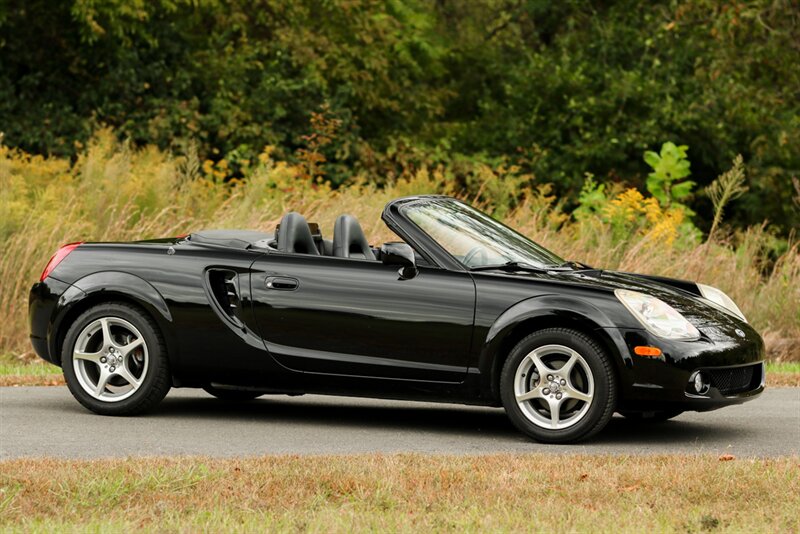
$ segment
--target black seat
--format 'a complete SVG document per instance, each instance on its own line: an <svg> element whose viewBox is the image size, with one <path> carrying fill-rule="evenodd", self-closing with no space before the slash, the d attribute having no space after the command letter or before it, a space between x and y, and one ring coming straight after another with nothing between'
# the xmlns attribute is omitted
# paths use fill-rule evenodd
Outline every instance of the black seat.
<svg viewBox="0 0 800 534"><path fill-rule="evenodd" d="M371 249L367 240L356 218L351 215L344 214L338 217L334 224L333 253L334 257L353 258L375 260L375 256Z"/></svg>
<svg viewBox="0 0 800 534"><path fill-rule="evenodd" d="M307 222L303 216L296 212L290 212L283 217L279 225L277 240L277 246L278 250L289 253L295 253L315 255L320 255L316 246Z"/></svg>

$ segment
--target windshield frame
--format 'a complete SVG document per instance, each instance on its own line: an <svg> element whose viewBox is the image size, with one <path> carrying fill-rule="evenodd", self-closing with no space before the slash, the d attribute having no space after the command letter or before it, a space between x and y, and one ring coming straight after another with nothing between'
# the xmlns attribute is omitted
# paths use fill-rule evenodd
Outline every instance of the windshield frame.
<svg viewBox="0 0 800 534"><path fill-rule="evenodd" d="M559 256L516 230L495 219L488 214L462 201L448 196L431 195L425 196L409 197L398 199L389 203L384 212L384 220L391 226L395 215L402 219L404 229L412 230L416 241L423 241L419 238L424 236L426 248L434 248L436 256L441 266L453 270L468 271L472 268L465 264L411 218L409 211L422 204L453 204L465 211L480 224L484 224L488 227L494 226L494 232L506 233L513 239L521 240L527 250L522 251L516 250L513 242L504 242L504 248L515 253L517 261L528 263L540 268L555 268L565 261Z"/></svg>

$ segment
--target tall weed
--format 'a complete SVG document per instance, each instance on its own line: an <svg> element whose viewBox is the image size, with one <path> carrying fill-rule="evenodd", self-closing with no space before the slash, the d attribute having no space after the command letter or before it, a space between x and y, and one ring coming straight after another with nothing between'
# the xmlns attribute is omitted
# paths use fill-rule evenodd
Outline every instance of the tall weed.
<svg viewBox="0 0 800 534"><path fill-rule="evenodd" d="M524 188L531 180L512 168L481 168L469 193L455 189L446 168L421 169L378 187L364 176L355 176L350 184L335 190L308 175L308 166L295 166L273 158L268 148L246 172L243 179L225 180L223 176L210 179L202 176L201 166L192 152L178 158L152 148L135 150L116 141L111 132L102 132L90 142L75 162L38 157L0 146L0 317L0 350L23 358L32 357L28 340L27 292L53 251L61 244L74 241L131 240L170 236L204 228L254 228L272 231L284 212L295 209L318 223L329 235L335 218L343 212L357 216L373 244L396 238L380 220L381 209L389 199L411 194L440 193L454 195L483 208L564 257L601 267L691 279L719 287L735 299L754 326L765 335L771 359L800 360L800 249L793 243L777 260L769 257L771 235L761 226L727 236L718 230L713 241L705 243L679 228L683 221L651 199L620 190L601 191L603 196L594 195L595 207L574 218L565 212L547 184Z"/></svg>

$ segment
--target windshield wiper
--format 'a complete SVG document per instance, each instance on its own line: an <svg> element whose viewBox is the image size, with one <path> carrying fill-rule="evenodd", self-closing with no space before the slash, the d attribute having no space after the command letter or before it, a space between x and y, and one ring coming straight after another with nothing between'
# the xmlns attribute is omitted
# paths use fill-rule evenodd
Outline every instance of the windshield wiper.
<svg viewBox="0 0 800 534"><path fill-rule="evenodd" d="M502 264L476 266L469 269L469 271L473 272L493 270L501 270L509 272L519 271L538 272L560 271L565 269L561 266L545 267L540 267L529 264L516 261L510 261Z"/></svg>
<svg viewBox="0 0 800 534"><path fill-rule="evenodd" d="M559 265L560 268L569 268L573 270L593 270L593 268L584 263L570 260L571 261L566 261Z"/></svg>

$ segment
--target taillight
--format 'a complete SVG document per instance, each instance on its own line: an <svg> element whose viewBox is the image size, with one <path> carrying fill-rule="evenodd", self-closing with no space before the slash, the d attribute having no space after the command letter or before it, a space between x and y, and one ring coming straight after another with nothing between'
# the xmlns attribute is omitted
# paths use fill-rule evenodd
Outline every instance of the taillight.
<svg viewBox="0 0 800 534"><path fill-rule="evenodd" d="M40 282L45 280L61 261L67 257L73 250L84 242L76 242L74 243L66 244L59 248L53 256L49 260L40 277Z"/></svg>

